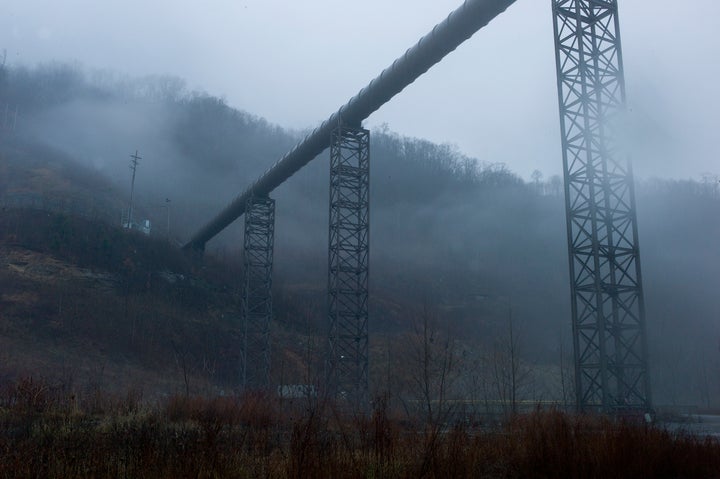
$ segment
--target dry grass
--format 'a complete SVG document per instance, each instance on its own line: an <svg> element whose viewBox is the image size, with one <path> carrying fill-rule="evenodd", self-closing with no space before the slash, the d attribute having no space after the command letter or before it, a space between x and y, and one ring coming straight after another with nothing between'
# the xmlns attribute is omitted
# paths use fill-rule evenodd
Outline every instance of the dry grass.
<svg viewBox="0 0 720 479"><path fill-rule="evenodd" d="M720 477L720 442L712 439L672 433L657 428L618 423L595 417L578 417L551 411L519 416L503 427L490 430L461 426L442 428L439 435L426 434L425 427L412 427L389 416L382 398L370 417L346 417L314 402L280 406L275 399L261 394L211 398L175 396L153 405L145 404L133 393L120 397L79 397L67 391L28 378L4 386L0 395L0 477L174 477L318 477L351 478L440 477L541 478L564 477L600 478L621 477Z"/></svg>

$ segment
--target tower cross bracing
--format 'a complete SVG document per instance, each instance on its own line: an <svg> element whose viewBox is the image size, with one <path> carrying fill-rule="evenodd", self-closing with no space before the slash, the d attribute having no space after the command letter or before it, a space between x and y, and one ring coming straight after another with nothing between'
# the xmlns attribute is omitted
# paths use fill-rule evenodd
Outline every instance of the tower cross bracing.
<svg viewBox="0 0 720 479"><path fill-rule="evenodd" d="M244 234L242 304L243 335L242 368L242 382L245 389L264 389L270 385L270 326L273 314L272 295L272 280L275 212L275 200L265 196L253 196L248 199L246 206Z"/></svg>
<svg viewBox="0 0 720 479"><path fill-rule="evenodd" d="M329 254L328 259L328 306L329 330L327 363L329 387L336 397L345 400L356 410L363 410L368 404L368 273L369 251L369 133L366 129L341 126L332 132L330 155Z"/></svg>
<svg viewBox="0 0 720 479"><path fill-rule="evenodd" d="M617 0L552 0L556 53L557 78L561 126L567 229L571 282L571 299L577 405L579 409L609 412L630 408L647 410L651 406L645 327L645 317L632 172L629 162L617 147L615 131L625 107L625 90L617 6Z"/></svg>

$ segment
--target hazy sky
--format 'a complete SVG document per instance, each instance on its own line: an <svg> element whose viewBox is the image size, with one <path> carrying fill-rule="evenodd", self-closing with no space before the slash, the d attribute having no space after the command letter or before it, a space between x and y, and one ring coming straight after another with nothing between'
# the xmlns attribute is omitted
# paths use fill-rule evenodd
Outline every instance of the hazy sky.
<svg viewBox="0 0 720 479"><path fill-rule="evenodd" d="M6 49L10 65L28 65L55 60L76 62L89 69L111 69L131 75L171 74L186 79L188 87L224 97L231 106L246 110L287 128L302 129L315 127L459 5L461 0L203 0L0 0L0 50ZM464 153L489 162L503 162L526 178L537 168L547 176L561 172L561 164L550 0L521 0L367 120L366 125L371 128L385 123L401 134L456 144ZM620 17L633 136L636 140L635 169L639 176L697 177L704 172L720 173L717 161L720 151L720 96L714 93L720 73L719 50L720 0L620 0Z"/></svg>

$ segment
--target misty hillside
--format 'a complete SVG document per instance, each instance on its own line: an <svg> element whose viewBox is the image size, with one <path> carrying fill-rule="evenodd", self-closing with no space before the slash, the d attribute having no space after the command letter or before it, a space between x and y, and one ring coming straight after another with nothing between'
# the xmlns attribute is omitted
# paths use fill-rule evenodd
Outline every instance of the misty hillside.
<svg viewBox="0 0 720 479"><path fill-rule="evenodd" d="M546 377L571 350L570 312L564 205L558 178L538 178L529 184L491 158L471 159L451 146L401 136L386 128L371 133L371 331L375 357L387 353L387 364L377 360L372 367L380 370L392 361L383 340L411 331L420 311L428 307L472 355L486 351L502 340L510 316L518 329L523 361L537 372L537 389L548 389ZM72 66L53 64L33 68L0 68L0 197L6 206L3 215L16 215L17 198L36 196L77 203L104 223L118 223L128 200L130 183L129 155L137 149L141 155L136 184L138 213L151 220L159 237L164 239L168 218L172 240L182 242L302 138L302 132L288 131L203 92L188 92L181 80L164 77L136 79L105 72L88 73ZM640 180L637 191L641 250L651 357L651 370L656 402L709 405L720 393L720 304L717 298L720 280L717 274L720 200L714 185L694 181ZM310 338L321 338L324 330L327 236L328 161L326 152L272 194L277 200L275 270L277 335L287 344L305 341L296 356L309 349ZM229 290L192 314L166 311L174 301L163 297L162 287L126 292L114 282L111 303L130 297L138 306L134 314L148 325L161 318L181 317L196 329L213 322L224 304L233 309L233 292L240 282L232 274L218 273ZM90 238L113 243L121 239L111 232L84 235L85 248L75 243L73 252L30 246L27 234L21 249L40 252L74 267L95 269L122 277L123 261L91 260L78 253L93 246ZM232 263L242 246L242 224L238 221L207 246L212 261ZM178 359L179 338L131 345L122 354L163 350ZM6 216L3 237L6 258L19 254L8 225L20 231L30 217ZM4 270L3 320L25 284ZM200 275L200 267L177 260L172 274ZM152 286L167 265L143 269ZM298 372L314 359L295 357ZM59 314L55 303L36 314ZM225 330L214 331L220 337L235 326L223 322ZM52 224L36 230L53 234ZM232 369L220 375L231 382ZM155 307L144 309L142 297Z"/></svg>

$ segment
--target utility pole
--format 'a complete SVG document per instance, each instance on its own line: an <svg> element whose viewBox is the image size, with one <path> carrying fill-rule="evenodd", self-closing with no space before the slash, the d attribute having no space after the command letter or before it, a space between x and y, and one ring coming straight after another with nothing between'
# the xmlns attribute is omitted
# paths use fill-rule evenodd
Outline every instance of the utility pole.
<svg viewBox="0 0 720 479"><path fill-rule="evenodd" d="M129 156L131 157L130 168L132 172L130 199L128 214L127 228L132 229L133 225L133 205L134 187L136 172L137 167L140 159L143 159L138 155L138 151L136 150L135 154Z"/></svg>

